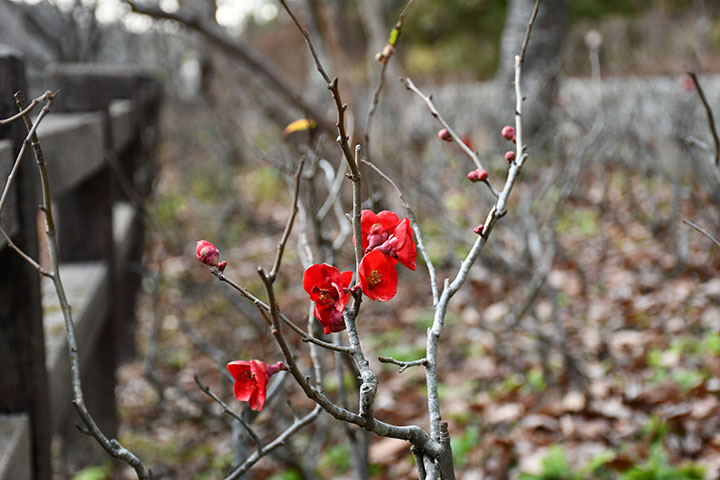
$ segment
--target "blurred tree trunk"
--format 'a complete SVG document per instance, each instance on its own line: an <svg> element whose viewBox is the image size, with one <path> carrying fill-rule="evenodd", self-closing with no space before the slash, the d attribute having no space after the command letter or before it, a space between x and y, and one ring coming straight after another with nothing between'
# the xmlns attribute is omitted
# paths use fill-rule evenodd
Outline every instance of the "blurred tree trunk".
<svg viewBox="0 0 720 480"><path fill-rule="evenodd" d="M559 84L558 79L561 69L560 53L566 36L569 14L569 0L542 0L527 49L523 71L523 93L528 99L524 121L527 134L534 136L540 132L547 133L551 127L551 122L547 121ZM497 75L497 81L509 90L513 88L512 84L514 77L514 57L519 54L526 32L528 23L535 4L535 0L509 0L505 25L500 44L500 62Z"/></svg>

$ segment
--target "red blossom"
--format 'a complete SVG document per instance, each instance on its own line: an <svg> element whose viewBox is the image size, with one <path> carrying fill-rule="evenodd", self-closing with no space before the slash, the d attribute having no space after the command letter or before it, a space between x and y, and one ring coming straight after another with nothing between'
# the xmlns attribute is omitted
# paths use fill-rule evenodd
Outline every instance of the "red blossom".
<svg viewBox="0 0 720 480"><path fill-rule="evenodd" d="M399 219L394 212L386 210L380 212L376 214L370 210L363 210L361 213L361 227L363 246L363 251L367 252L375 248L385 242L396 228L399 223Z"/></svg>
<svg viewBox="0 0 720 480"><path fill-rule="evenodd" d="M378 249L372 251L363 257L360 263L358 271L361 291L372 300L387 301L393 298L397 292L398 277L397 272L394 266L395 262Z"/></svg>
<svg viewBox="0 0 720 480"><path fill-rule="evenodd" d="M351 271L340 272L336 267L328 264L315 264L306 269L303 276L303 287L315 304L314 314L323 327L326 334L344 330L345 326L342 313L348 300L350 283L353 275Z"/></svg>
<svg viewBox="0 0 720 480"><path fill-rule="evenodd" d="M376 249L398 261L411 270L416 271L416 260L417 256L416 247L412 237L412 230L408 218L403 218L387 241L381 245Z"/></svg>
<svg viewBox="0 0 720 480"><path fill-rule="evenodd" d="M196 254L198 259L204 264L211 266L215 266L218 264L219 256L219 250L211 243L205 240L201 240L196 243Z"/></svg>
<svg viewBox="0 0 720 480"><path fill-rule="evenodd" d="M248 401L251 409L258 411L262 410L264 404L266 399L266 389L267 383L270 377L279 371L285 369L283 363L279 362L274 365L268 365L261 361L255 359L248 361L234 361L227 364L227 369L235 380L234 387L234 394L239 401Z"/></svg>
<svg viewBox="0 0 720 480"><path fill-rule="evenodd" d="M516 153L513 151L507 151L505 154L505 160L509 163L513 163L516 158Z"/></svg>

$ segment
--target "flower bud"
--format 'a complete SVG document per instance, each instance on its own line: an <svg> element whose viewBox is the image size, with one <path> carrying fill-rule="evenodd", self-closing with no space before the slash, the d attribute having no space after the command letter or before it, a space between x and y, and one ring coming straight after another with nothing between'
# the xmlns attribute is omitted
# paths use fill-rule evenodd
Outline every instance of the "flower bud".
<svg viewBox="0 0 720 480"><path fill-rule="evenodd" d="M210 266L214 266L218 265L219 255L219 250L211 243L205 240L201 240L196 243L196 254L198 259L204 264Z"/></svg>
<svg viewBox="0 0 720 480"><path fill-rule="evenodd" d="M516 133L516 131L514 127L510 126L506 126L502 129L501 133L503 137L507 140L510 140L515 141Z"/></svg>
<svg viewBox="0 0 720 480"><path fill-rule="evenodd" d="M484 170L480 169L477 169L472 171L467 174L467 177L472 183L484 181L488 178L488 172Z"/></svg>
<svg viewBox="0 0 720 480"><path fill-rule="evenodd" d="M513 151L507 151L505 154L505 160L509 163L513 163L516 158L516 153Z"/></svg>
<svg viewBox="0 0 720 480"><path fill-rule="evenodd" d="M452 141L452 137L448 130L445 128L442 129L438 131L438 136L441 140L448 141L448 142Z"/></svg>
<svg viewBox="0 0 720 480"><path fill-rule="evenodd" d="M482 235L484 231L484 224L480 224L472 230L476 233L478 235Z"/></svg>
<svg viewBox="0 0 720 480"><path fill-rule="evenodd" d="M222 272L223 272L227 265L227 262L225 261L221 261L217 263L216 267Z"/></svg>

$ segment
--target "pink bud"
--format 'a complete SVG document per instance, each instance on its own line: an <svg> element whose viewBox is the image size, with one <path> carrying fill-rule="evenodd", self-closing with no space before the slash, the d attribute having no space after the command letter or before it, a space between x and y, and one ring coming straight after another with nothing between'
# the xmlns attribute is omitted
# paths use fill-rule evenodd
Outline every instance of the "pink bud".
<svg viewBox="0 0 720 480"><path fill-rule="evenodd" d="M467 174L467 178L473 183L477 182L484 181L488 178L488 172L484 170L480 169L477 169L472 171Z"/></svg>
<svg viewBox="0 0 720 480"><path fill-rule="evenodd" d="M507 140L510 140L515 141L516 131L514 127L510 126L506 126L502 129L501 133L503 137Z"/></svg>
<svg viewBox="0 0 720 480"><path fill-rule="evenodd" d="M218 265L219 255L219 250L211 243L205 240L201 240L196 243L196 254L198 259L204 264L210 266L214 266Z"/></svg>
<svg viewBox="0 0 720 480"><path fill-rule="evenodd" d="M441 140L448 141L448 142L452 141L452 137L448 130L445 128L442 129L438 131L438 136Z"/></svg>
<svg viewBox="0 0 720 480"><path fill-rule="evenodd" d="M475 227L473 231L478 235L482 235L484 231L484 224L480 224L476 227Z"/></svg>
<svg viewBox="0 0 720 480"><path fill-rule="evenodd" d="M221 261L217 263L216 267L222 272L223 272L227 265L227 262L225 261Z"/></svg>
<svg viewBox="0 0 720 480"><path fill-rule="evenodd" d="M513 163L516 158L516 153L513 151L507 151L505 154L505 158L508 163Z"/></svg>

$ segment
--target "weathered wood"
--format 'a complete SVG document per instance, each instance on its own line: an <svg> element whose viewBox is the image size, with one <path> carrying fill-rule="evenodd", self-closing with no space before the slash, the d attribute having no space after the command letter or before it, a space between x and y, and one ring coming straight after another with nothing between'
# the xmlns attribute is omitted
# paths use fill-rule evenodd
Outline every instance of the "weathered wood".
<svg viewBox="0 0 720 480"><path fill-rule="evenodd" d="M9 192L5 207L0 215L0 227L12 238L17 234L19 229L18 222L17 187ZM0 191L5 186L13 164L15 160L15 154L11 140L0 140ZM0 235L0 250L6 243L5 238Z"/></svg>
<svg viewBox="0 0 720 480"><path fill-rule="evenodd" d="M38 272L9 248L2 248L0 252L0 363L3 369L0 379L0 413L16 412L28 414L30 418L31 444L33 463L33 478L41 480L49 480L51 475L49 448L50 444L48 395ZM13 241L29 255L37 259L38 255L35 188L32 180L36 174L33 159L29 157L24 159L15 182L17 223L18 229ZM16 92L25 88L24 72L20 54L8 48L0 47L0 117L5 118L17 112L12 96ZM0 127L0 138L11 139L14 152L18 152L26 134L23 122L14 122L7 126Z"/></svg>
<svg viewBox="0 0 720 480"><path fill-rule="evenodd" d="M73 66L58 66L49 73L54 87L62 91L56 98L55 111L63 113L91 110L98 113L102 141L96 157L82 160L102 166L70 191L57 197L57 206L59 253L61 263L95 261L102 262L107 268L106 282L102 286L105 290L107 309L94 315L93 321L100 332L96 342L83 344L89 359L81 372L84 388L86 406L99 426L108 437L117 436L117 413L115 393L115 374L117 365L116 342L117 321L115 313L115 296L110 294L116 290L112 214L112 208L116 187L115 178L105 156L112 151L112 135L109 108L111 100L122 94L124 87L136 81L129 76L121 75L119 79L104 74L105 68L83 66L80 72ZM68 418L66 425L62 428L66 442L73 444L80 440L72 426L74 416ZM89 459L74 449L69 449L67 453L80 463L98 461Z"/></svg>
<svg viewBox="0 0 720 480"><path fill-rule="evenodd" d="M58 197L70 191L89 177L105 167L104 148L107 140L103 131L103 117L100 112L67 114L51 113L43 120L38 129L38 134L46 159L53 197Z"/></svg>
<svg viewBox="0 0 720 480"><path fill-rule="evenodd" d="M0 415L0 479L25 480L32 480L32 467L29 418L27 414L15 414L13 415Z"/></svg>
<svg viewBox="0 0 720 480"><path fill-rule="evenodd" d="M108 268L103 262L83 262L81 263L66 263L61 266L61 275L68 299L73 311L81 370L87 367L94 346L97 342L105 325L102 321L106 318L108 311ZM44 314L45 341L47 348L47 369L49 376L49 390L53 403L51 423L52 431L58 431L63 420L71 408L71 377L63 315L52 282L43 278L42 287L42 299Z"/></svg>

